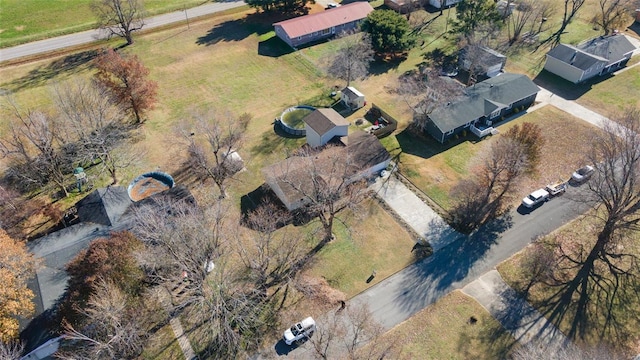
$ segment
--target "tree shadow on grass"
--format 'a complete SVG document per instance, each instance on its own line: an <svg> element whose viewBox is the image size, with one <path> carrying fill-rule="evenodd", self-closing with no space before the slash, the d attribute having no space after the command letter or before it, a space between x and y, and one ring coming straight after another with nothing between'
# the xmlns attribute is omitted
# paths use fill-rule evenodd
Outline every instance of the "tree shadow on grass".
<svg viewBox="0 0 640 360"><path fill-rule="evenodd" d="M214 45L220 42L224 42L241 41L252 35L263 35L273 30L273 23L293 17L293 14L284 14L275 12L261 13L255 13L248 15L240 19L232 20L217 24L209 30L203 35L197 38L196 44L207 46Z"/></svg>
<svg viewBox="0 0 640 360"><path fill-rule="evenodd" d="M402 292L397 295L397 304L403 311L412 314L433 303L449 292L463 284L472 269L497 242L501 234L512 226L511 214L507 214L490 222L471 235L461 237L439 250L432 256L412 266L404 275L404 284ZM488 270L482 266L473 269L474 273L482 273Z"/></svg>
<svg viewBox="0 0 640 360"><path fill-rule="evenodd" d="M303 144L303 137L297 137L282 131L278 125L274 122L274 131L268 131L262 134L260 142L249 149L253 155L264 154L272 154L278 151L282 151L286 149L293 149L299 147Z"/></svg>
<svg viewBox="0 0 640 360"><path fill-rule="evenodd" d="M533 303L548 320L557 326L563 324L567 338L574 340L614 342L621 348L630 343L637 334L632 329L640 327L640 319L631 314L638 314L640 302L640 282L638 278L638 263L635 255L620 253L594 256L592 249L585 249L584 245L578 245L578 250L569 255L562 250L560 269L550 280L542 282L542 286L549 287L550 291L544 298ZM620 268L620 264L626 264L625 269Z"/></svg>
<svg viewBox="0 0 640 360"><path fill-rule="evenodd" d="M458 339L458 352L464 355L464 357L470 359L481 354L483 358L492 359L508 359L511 351L518 343L502 326L492 326L486 322L490 315L473 314L475 315L467 321L465 326L472 328L467 332L463 332ZM477 332L472 330L477 327Z"/></svg>
<svg viewBox="0 0 640 360"><path fill-rule="evenodd" d="M370 65L369 70L369 74L374 75L379 75L384 74L390 71L390 70L397 69L400 64L407 58L400 56L399 57L395 57L388 59L382 59L377 57Z"/></svg>
<svg viewBox="0 0 640 360"><path fill-rule="evenodd" d="M85 69L85 65L89 64L99 54L99 50L89 50L83 52L72 54L59 59L55 60L48 64L37 67L25 75L8 83L3 86L7 89L16 92L29 88L39 86L52 79L66 75L77 73Z"/></svg>

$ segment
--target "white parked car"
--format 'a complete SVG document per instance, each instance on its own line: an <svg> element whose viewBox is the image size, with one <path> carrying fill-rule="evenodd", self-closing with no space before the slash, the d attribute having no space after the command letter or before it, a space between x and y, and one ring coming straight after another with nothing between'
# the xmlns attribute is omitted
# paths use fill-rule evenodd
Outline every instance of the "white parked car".
<svg viewBox="0 0 640 360"><path fill-rule="evenodd" d="M544 189L539 189L533 192L522 200L522 205L529 208L533 208L536 205L549 199L550 194L549 193L549 192Z"/></svg>
<svg viewBox="0 0 640 360"><path fill-rule="evenodd" d="M577 182L583 182L589 179L594 172L595 171L593 167L589 165L587 165L575 171L572 175L572 179Z"/></svg>
<svg viewBox="0 0 640 360"><path fill-rule="evenodd" d="M316 329L316 323L312 317L308 317L303 320L290 328L284 331L283 338L286 344L290 345L297 341L308 338L311 336Z"/></svg>

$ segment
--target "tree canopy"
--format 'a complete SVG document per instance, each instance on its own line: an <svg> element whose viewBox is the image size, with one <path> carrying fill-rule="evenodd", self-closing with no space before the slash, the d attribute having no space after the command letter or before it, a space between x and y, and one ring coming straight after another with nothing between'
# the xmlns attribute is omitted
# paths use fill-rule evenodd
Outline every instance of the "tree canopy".
<svg viewBox="0 0 640 360"><path fill-rule="evenodd" d="M373 48L378 54L395 54L409 50L414 45L415 40L410 34L411 28L407 19L400 14L392 10L375 10L368 15L364 20L362 24L362 30L366 32L370 35Z"/></svg>
<svg viewBox="0 0 640 360"><path fill-rule="evenodd" d="M136 123L143 123L143 117L147 111L154 108L157 96L157 83L148 78L149 70L145 67L137 56L123 56L111 49L109 49L95 59L95 64L98 70L95 76L96 81L107 89L110 93L114 101L128 111L135 117Z"/></svg>
<svg viewBox="0 0 640 360"><path fill-rule="evenodd" d="M18 320L14 317L19 316L26 316L34 311L34 305L32 301L34 295L32 291L27 288L27 282L34 272L34 260L33 256L27 249L24 243L10 238L4 230L0 229L0 281L3 285L0 288L0 309L0 342L9 342L17 336L18 332Z"/></svg>
<svg viewBox="0 0 640 360"><path fill-rule="evenodd" d="M139 30L144 26L144 8L141 0L95 0L92 5L92 9L96 16L98 21L99 28L107 33L108 37L115 36L121 37L126 40L128 45L133 44L132 31Z"/></svg>
<svg viewBox="0 0 640 360"><path fill-rule="evenodd" d="M456 34L460 34L466 36L472 35L482 24L497 24L500 19L502 18L497 8L496 3L492 0L466 0L456 4L456 18L451 20L450 21L452 25L450 32Z"/></svg>

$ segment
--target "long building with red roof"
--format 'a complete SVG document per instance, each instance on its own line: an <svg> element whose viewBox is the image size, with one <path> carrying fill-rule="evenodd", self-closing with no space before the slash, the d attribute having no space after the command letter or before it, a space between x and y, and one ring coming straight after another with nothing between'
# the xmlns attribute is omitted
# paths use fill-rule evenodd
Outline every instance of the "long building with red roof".
<svg viewBox="0 0 640 360"><path fill-rule="evenodd" d="M298 17L273 24L277 36L294 48L307 43L324 39L339 33L357 28L360 22L370 13L374 10L368 2L361 1L352 3L327 10L323 12Z"/></svg>

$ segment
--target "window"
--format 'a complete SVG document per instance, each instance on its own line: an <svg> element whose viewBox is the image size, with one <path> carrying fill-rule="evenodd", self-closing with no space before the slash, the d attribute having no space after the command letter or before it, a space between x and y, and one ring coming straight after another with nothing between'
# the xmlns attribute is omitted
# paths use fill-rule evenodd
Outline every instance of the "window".
<svg viewBox="0 0 640 360"><path fill-rule="evenodd" d="M451 130L446 133L446 135L452 135L453 134L455 129L453 130Z"/></svg>
<svg viewBox="0 0 640 360"><path fill-rule="evenodd" d="M321 33L322 35L326 35L331 33L331 29L329 28L322 30Z"/></svg>
<svg viewBox="0 0 640 360"><path fill-rule="evenodd" d="M500 113L500 109L494 111L490 114L490 118L494 118L498 116Z"/></svg>

